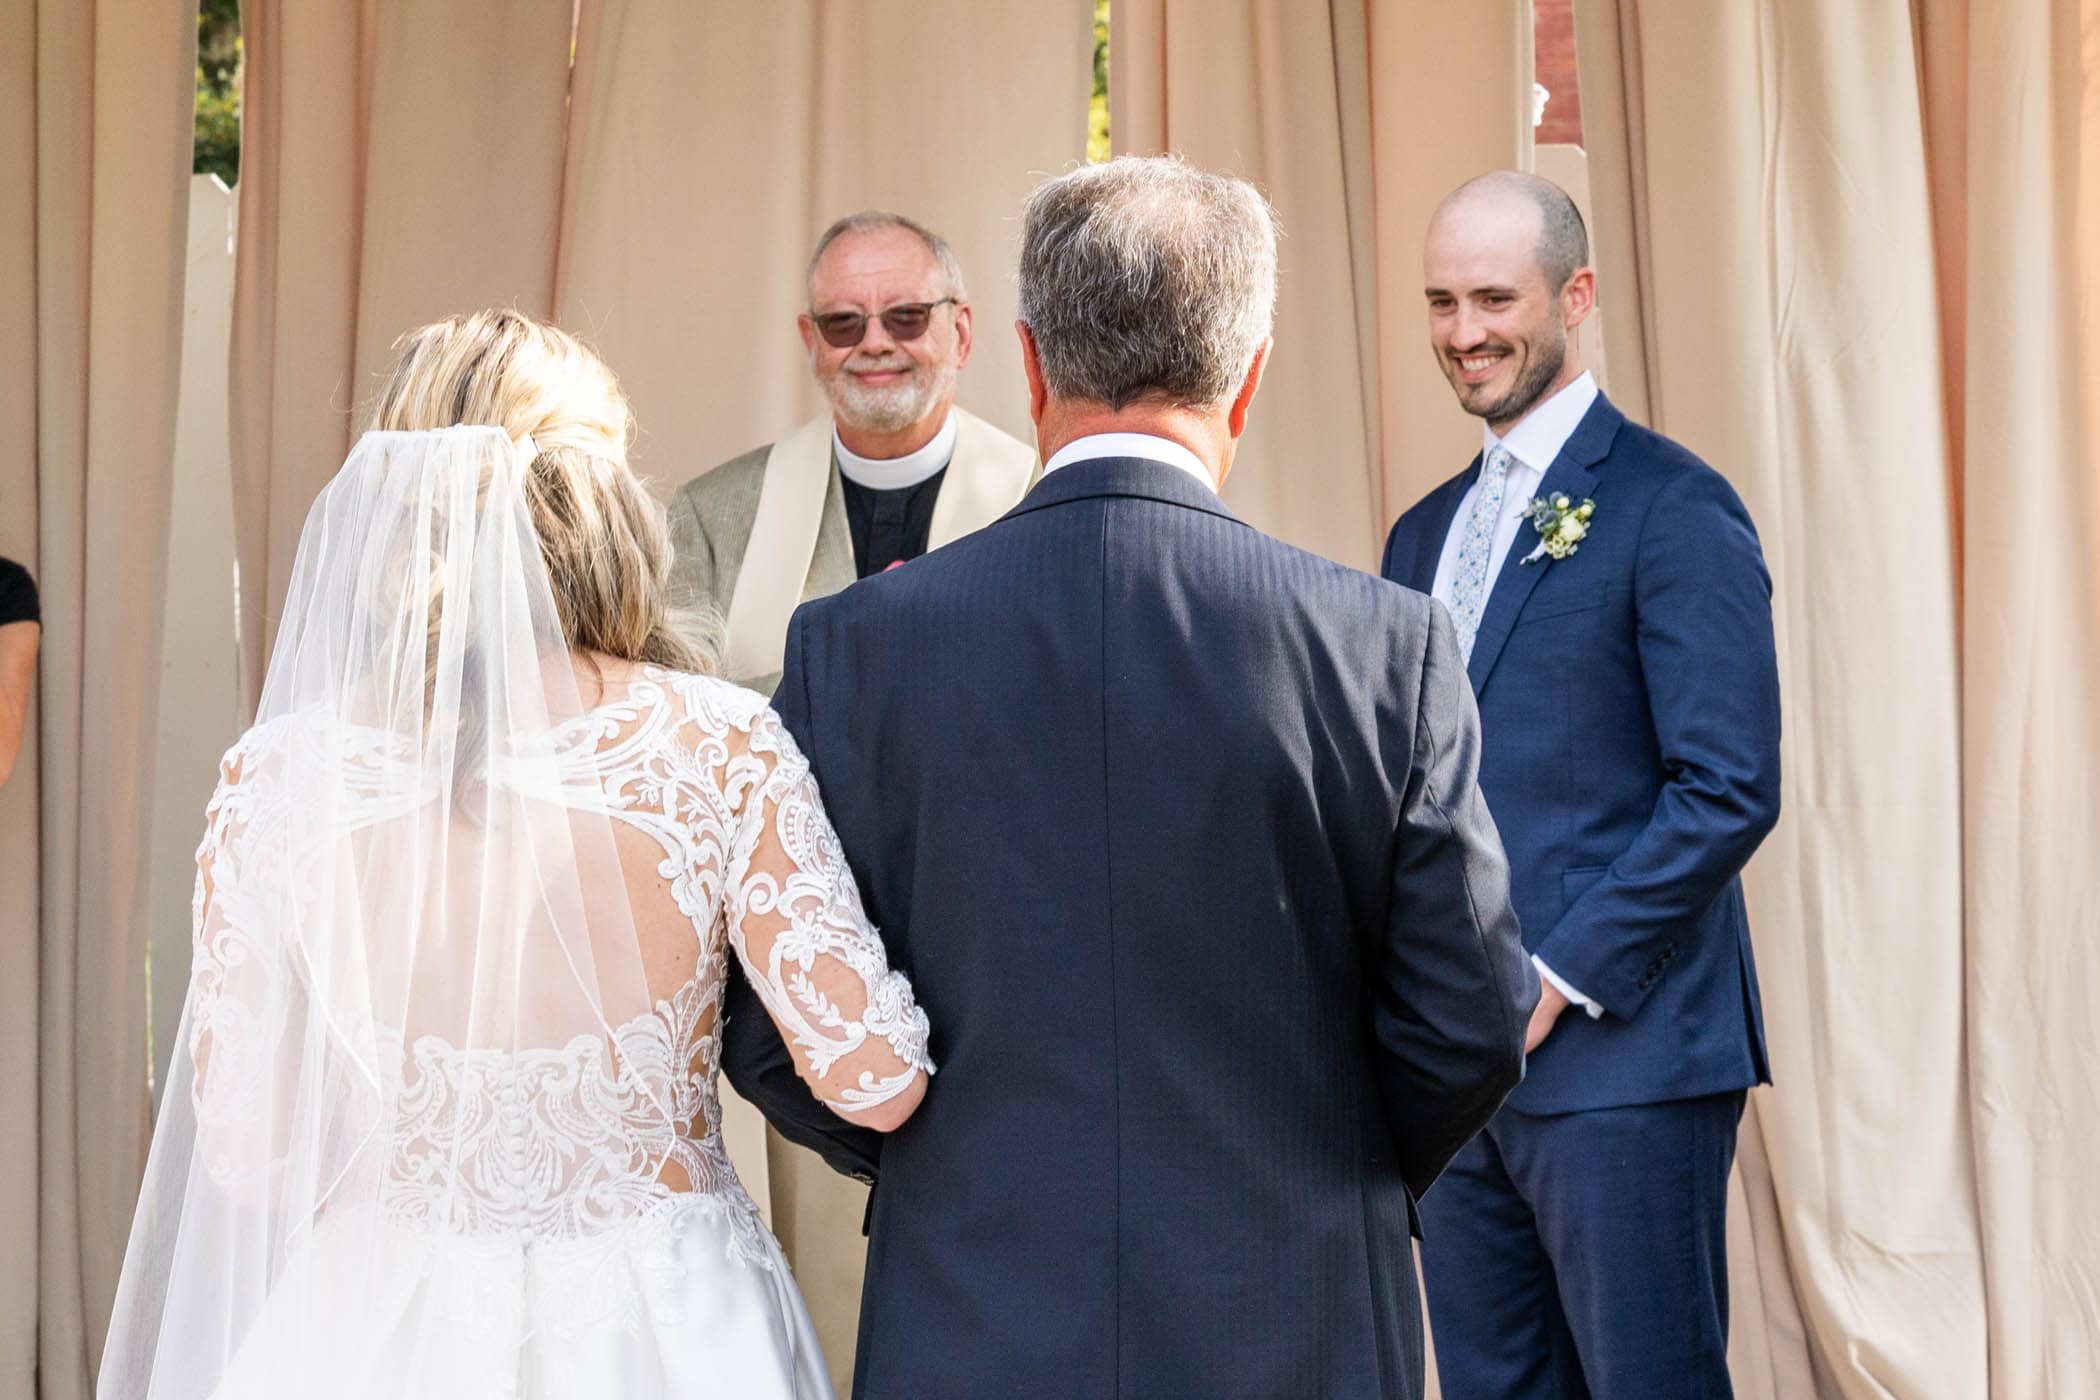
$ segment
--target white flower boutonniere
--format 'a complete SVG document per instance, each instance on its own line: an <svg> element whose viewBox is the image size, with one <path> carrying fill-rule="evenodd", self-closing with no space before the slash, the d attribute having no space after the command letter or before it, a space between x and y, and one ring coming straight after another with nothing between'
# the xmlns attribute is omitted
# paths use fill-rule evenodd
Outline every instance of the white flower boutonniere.
<svg viewBox="0 0 2100 1400"><path fill-rule="evenodd" d="M1595 508L1594 501L1586 498L1579 503L1572 503L1567 495L1558 493L1550 498L1532 498L1524 508L1540 538L1538 546L1520 562L1527 565L1544 558L1560 561L1578 551L1579 543L1586 537Z"/></svg>

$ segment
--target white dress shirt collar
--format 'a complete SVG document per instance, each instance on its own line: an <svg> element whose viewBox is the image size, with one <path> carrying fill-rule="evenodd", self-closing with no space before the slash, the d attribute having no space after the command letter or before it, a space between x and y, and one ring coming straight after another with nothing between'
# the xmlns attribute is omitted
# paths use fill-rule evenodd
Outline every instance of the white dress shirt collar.
<svg viewBox="0 0 2100 1400"><path fill-rule="evenodd" d="M1599 390L1592 373L1586 371L1529 412L1505 437L1499 437L1483 421L1483 458L1498 445L1505 447L1516 459L1542 473L1551 467L1598 397Z"/></svg>
<svg viewBox="0 0 2100 1400"><path fill-rule="evenodd" d="M1069 442L1051 457L1044 467L1044 476L1079 461L1116 457L1136 457L1163 463L1178 468L1192 476L1213 492L1218 488L1211 472L1195 454L1180 443L1151 434L1118 432L1089 435Z"/></svg>
<svg viewBox="0 0 2100 1400"><path fill-rule="evenodd" d="M865 458L845 448L834 423L832 452L842 474L858 485L871 490L889 490L916 486L947 466L953 455L957 431L952 408L942 426L924 446L901 457L886 459Z"/></svg>

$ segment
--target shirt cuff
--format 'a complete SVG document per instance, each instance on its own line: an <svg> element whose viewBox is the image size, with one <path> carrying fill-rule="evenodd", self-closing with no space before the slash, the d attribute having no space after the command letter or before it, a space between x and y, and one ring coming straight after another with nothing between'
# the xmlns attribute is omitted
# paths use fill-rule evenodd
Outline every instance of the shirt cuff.
<svg viewBox="0 0 2100 1400"><path fill-rule="evenodd" d="M1598 1019L1603 1013L1604 1007L1577 989L1552 971L1544 962L1534 955L1532 959L1537 972L1572 1004L1580 1006L1591 1019Z"/></svg>

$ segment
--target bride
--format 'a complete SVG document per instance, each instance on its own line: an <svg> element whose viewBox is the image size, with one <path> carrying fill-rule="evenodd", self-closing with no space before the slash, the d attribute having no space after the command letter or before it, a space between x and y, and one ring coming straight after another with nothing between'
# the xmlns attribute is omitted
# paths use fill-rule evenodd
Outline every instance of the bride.
<svg viewBox="0 0 2100 1400"><path fill-rule="evenodd" d="M829 1397L824 1361L785 1262L723 1154L715 1089L724 972L738 958L814 1093L849 1120L886 1131L906 1120L926 1091L928 1023L868 922L805 761L763 698L708 676L706 658L667 625L663 513L627 468L630 409L603 362L562 331L494 310L429 326L406 338L366 432L307 519L256 723L225 758L198 859L193 975L100 1377L103 1397L621 1397Z"/></svg>

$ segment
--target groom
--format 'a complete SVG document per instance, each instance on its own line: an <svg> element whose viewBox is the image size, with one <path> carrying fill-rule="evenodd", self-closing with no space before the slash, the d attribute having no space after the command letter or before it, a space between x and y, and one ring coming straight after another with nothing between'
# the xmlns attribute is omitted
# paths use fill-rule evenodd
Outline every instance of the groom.
<svg viewBox="0 0 2100 1400"><path fill-rule="evenodd" d="M1520 950L1501 848L1475 784L1476 720L1448 619L1426 598L1282 545L1236 520L1218 497L1270 350L1276 231L1252 187L1166 158L1124 158L1048 181L1026 208L1019 279L1023 351L1046 476L1015 510L980 533L796 613L776 702L810 758L869 907L933 1021L939 1075L920 1114L881 1146L854 1393L866 1400L999 1396L1102 1400L1121 1396L1414 1397L1422 1387L1420 1314L1409 1238L1413 1202L1516 1084L1536 981ZM753 1072L760 1017L730 1018L730 1062L762 1109L793 1121L807 1100L772 1036L773 1070Z"/></svg>
<svg viewBox="0 0 2100 1400"><path fill-rule="evenodd" d="M1517 873L1513 893L1544 989L1530 1026L1528 1078L1485 1132L1463 1149L1424 1210L1423 1268L1445 1400L1605 1396L1726 1397L1725 1191L1746 1089L1768 1077L1740 871L1779 813L1779 702L1768 577L1752 522L1729 484L1682 447L1623 418L1582 367L1580 331L1596 300L1582 220L1565 192L1533 175L1488 174L1449 196L1433 218L1424 258L1432 346L1464 409L1484 421L1482 455L1398 520L1386 548L1385 576L1434 595L1452 615L1484 728L1481 781Z"/></svg>

